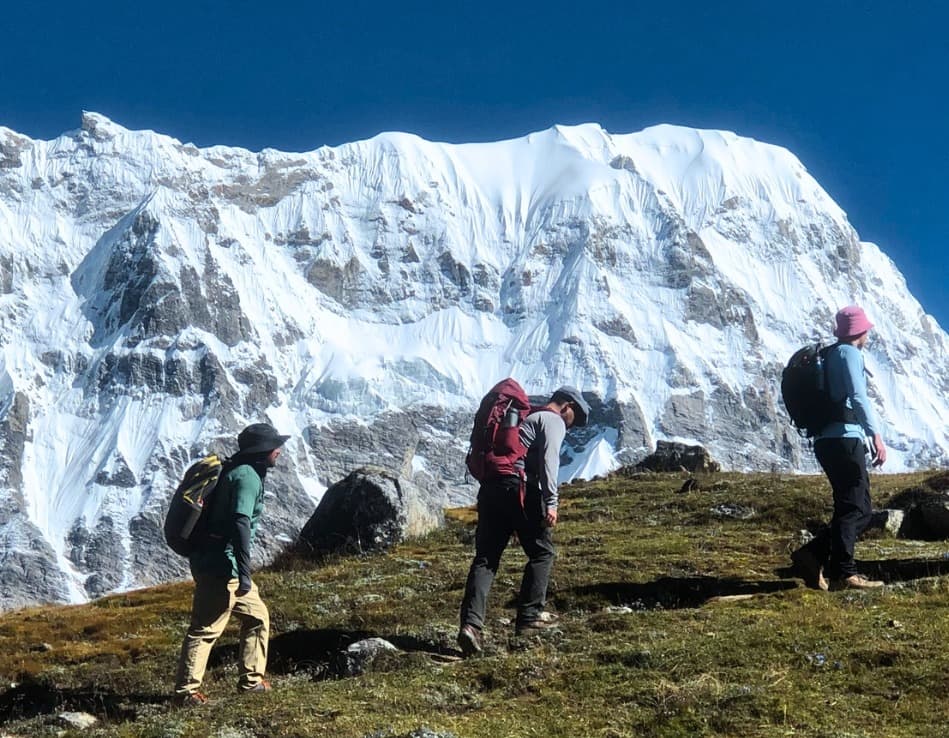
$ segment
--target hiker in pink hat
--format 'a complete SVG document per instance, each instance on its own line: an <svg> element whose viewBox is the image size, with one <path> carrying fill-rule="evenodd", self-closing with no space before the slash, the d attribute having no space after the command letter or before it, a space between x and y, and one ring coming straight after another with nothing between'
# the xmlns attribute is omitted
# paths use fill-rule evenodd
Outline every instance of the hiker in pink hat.
<svg viewBox="0 0 949 738"><path fill-rule="evenodd" d="M835 317L836 326L833 334L842 342L851 342L855 339L864 338L857 347L861 350L866 342L866 335L873 326L862 308L856 305L852 305L843 308L838 311Z"/></svg>
<svg viewBox="0 0 949 738"><path fill-rule="evenodd" d="M833 489L834 512L828 533L820 535L795 553L795 559L811 571L820 589L836 588L867 589L883 586L883 582L869 579L857 571L854 554L856 540L869 525L872 512L866 454L869 449L874 467L886 462L886 449L881 436L881 424L871 405L867 390L867 373L862 352L873 324L860 306L850 305L836 312L834 334L839 341L827 351L824 361L826 390L836 406L835 419L817 434L814 444L815 454ZM825 570L832 580L828 582L824 575Z"/></svg>

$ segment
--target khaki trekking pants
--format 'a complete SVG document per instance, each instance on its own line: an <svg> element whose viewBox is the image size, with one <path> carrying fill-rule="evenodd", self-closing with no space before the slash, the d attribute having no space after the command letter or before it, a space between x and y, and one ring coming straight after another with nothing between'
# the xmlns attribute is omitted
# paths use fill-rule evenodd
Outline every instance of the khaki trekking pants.
<svg viewBox="0 0 949 738"><path fill-rule="evenodd" d="M269 633L269 612L261 599L256 583L244 596L236 597L235 593L239 585L237 578L197 576L195 580L191 622L183 642L178 667L175 689L176 694L189 694L198 690L203 680L211 649L224 630L232 614L240 620L239 669L238 690L251 689L262 681L266 668Z"/></svg>

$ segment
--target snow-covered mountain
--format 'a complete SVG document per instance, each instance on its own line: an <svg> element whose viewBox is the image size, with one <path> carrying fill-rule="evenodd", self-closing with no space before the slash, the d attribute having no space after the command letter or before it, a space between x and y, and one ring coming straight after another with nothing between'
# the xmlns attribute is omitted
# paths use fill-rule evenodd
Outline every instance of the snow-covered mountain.
<svg viewBox="0 0 949 738"><path fill-rule="evenodd" d="M876 245L861 242L841 210L788 151L729 133L660 126L629 135L612 135L596 125L560 127L496 144L446 145L399 133L306 153L197 147L148 131L131 131L90 112L76 131L42 142L0 127L0 607L51 599L72 601L179 576L185 568L162 544L159 521L186 461L207 449L235 450L234 435L244 424L266 419L293 438L268 484L268 511L260 537L262 559L271 556L300 529L325 487L366 461L397 469L445 501L467 502L475 490L464 478L463 459L473 407L494 381L513 374L539 399L561 383L581 387L594 408L592 426L572 435L564 477L593 475L644 456L660 438L702 443L728 469L814 470L810 452L789 427L777 393L780 368L795 349L814 337L829 338L834 310L853 301L864 306L877 326L866 354L876 401L886 422L891 470L947 464L949 345L946 334L912 297L896 267Z"/></svg>

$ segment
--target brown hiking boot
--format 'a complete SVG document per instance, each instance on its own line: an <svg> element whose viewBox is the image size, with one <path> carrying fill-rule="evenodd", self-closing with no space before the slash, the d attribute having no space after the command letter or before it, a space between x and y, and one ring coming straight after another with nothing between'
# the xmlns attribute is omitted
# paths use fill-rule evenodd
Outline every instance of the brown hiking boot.
<svg viewBox="0 0 949 738"><path fill-rule="evenodd" d="M835 580L834 585L834 590L851 589L876 589L884 586L884 582L879 580L871 580L860 574L854 574L849 576Z"/></svg>
<svg viewBox="0 0 949 738"><path fill-rule="evenodd" d="M193 707L203 705L209 703L209 697L198 691L187 693L182 693L176 694L174 698L175 704L181 707Z"/></svg>
<svg viewBox="0 0 949 738"><path fill-rule="evenodd" d="M475 627L471 625L464 625L460 630L457 637L457 642L463 654L467 657L482 653L483 649L482 639L480 631Z"/></svg>
<svg viewBox="0 0 949 738"><path fill-rule="evenodd" d="M829 591L829 583L824 574L823 566L819 563L816 556L809 550L802 548L795 551L791 554L792 561L808 587L825 591Z"/></svg>
<svg viewBox="0 0 949 738"><path fill-rule="evenodd" d="M238 692L243 694L250 693L257 693L268 692L272 690L272 686L268 680L263 679L259 682L251 687L238 687Z"/></svg>

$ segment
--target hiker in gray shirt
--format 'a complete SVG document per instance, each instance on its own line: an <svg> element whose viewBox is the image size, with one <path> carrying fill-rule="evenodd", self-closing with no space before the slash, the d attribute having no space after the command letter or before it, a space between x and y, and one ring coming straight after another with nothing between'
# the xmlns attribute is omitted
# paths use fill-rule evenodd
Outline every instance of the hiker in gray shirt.
<svg viewBox="0 0 949 738"><path fill-rule="evenodd" d="M516 633L522 635L550 628L555 617L544 611L548 582L555 554L551 533L558 520L558 480L561 446L568 428L587 425L589 406L578 390L564 385L554 393L546 405L526 416L519 430L521 443L527 448L526 456L514 465L522 474L496 477L482 482L478 495L478 521L475 544L476 552L468 574L461 610L461 626L457 642L466 656L481 652L488 593L508 542L514 532L528 559L523 575L517 607Z"/></svg>
<svg viewBox="0 0 949 738"><path fill-rule="evenodd" d="M566 434L567 426L564 418L549 411L540 410L528 415L520 429L520 438L528 450L524 460L518 462L517 466L525 472L526 480L525 509L529 497L533 503L539 504L539 510L548 528L556 524L559 498L558 493L558 479L560 464L560 450ZM577 423L575 419L572 425L582 425L585 423Z"/></svg>

